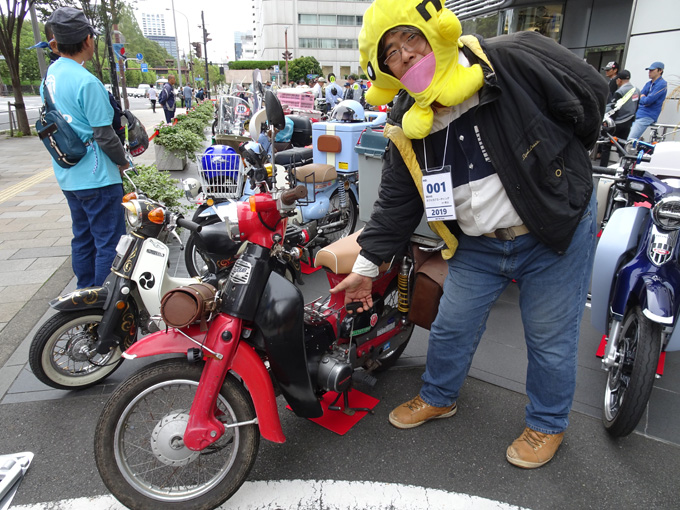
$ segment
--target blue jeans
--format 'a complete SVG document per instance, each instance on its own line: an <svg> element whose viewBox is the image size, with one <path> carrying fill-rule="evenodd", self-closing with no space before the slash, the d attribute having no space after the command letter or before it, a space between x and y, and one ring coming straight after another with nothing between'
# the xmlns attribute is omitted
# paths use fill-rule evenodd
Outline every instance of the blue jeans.
<svg viewBox="0 0 680 510"><path fill-rule="evenodd" d="M190 96L189 98L185 98L185 106L187 110L191 108L192 99Z"/></svg>
<svg viewBox="0 0 680 510"><path fill-rule="evenodd" d="M530 233L518 237L513 241L502 241L494 238L461 236L459 247L450 261L438 314L431 328L426 365L420 396L428 404L440 407L449 406L458 399L460 389L469 370L473 356L484 331L491 307L512 280L516 279L520 292L520 307L528 353L526 392L530 401L526 408L526 425L537 431L552 434L563 432L567 428L575 387L579 331L591 274L596 236L596 202L594 194L566 253L560 256Z"/></svg>
<svg viewBox="0 0 680 510"><path fill-rule="evenodd" d="M102 285L109 273L116 254L115 249L120 237L126 233L124 215L124 210L121 204L124 193L122 183L98 188L74 191L63 191L69 205L72 221L72 230L74 238L71 243L72 251L72 267L77 279L77 288L83 288Z"/></svg>
<svg viewBox="0 0 680 510"><path fill-rule="evenodd" d="M638 139L642 136L645 131L654 121L654 119L647 117L643 117L641 118L637 118L632 125L627 139Z"/></svg>

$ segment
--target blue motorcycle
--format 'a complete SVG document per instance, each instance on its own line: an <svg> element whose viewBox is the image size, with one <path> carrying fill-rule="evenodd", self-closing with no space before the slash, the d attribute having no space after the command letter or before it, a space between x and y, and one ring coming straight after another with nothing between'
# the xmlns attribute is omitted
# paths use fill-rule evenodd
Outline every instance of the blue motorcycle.
<svg viewBox="0 0 680 510"><path fill-rule="evenodd" d="M653 147L637 142L638 155L623 155L620 169L594 168L595 173L614 175L605 207L604 227L596 250L592 284L591 318L593 326L604 334L598 354L602 357L602 368L608 372L604 399L603 422L608 433L615 437L628 435L634 430L645 411L655 379L663 373L665 353L680 350L680 328L676 328L679 313L680 269L678 238L680 230L680 181L677 177L680 148L680 142L664 142Z"/></svg>

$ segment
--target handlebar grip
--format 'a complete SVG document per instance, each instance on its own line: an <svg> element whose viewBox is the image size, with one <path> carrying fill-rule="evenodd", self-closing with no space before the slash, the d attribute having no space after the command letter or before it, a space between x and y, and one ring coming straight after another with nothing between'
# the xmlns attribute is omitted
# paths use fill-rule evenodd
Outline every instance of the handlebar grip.
<svg viewBox="0 0 680 510"><path fill-rule="evenodd" d="M600 174L608 175L612 175L613 176L617 174L617 169L615 168L611 168L593 165L592 168L593 173Z"/></svg>
<svg viewBox="0 0 680 510"><path fill-rule="evenodd" d="M191 231L198 233L202 230L202 226L190 220L185 219L181 217L180 216L177 220L177 225L180 227L186 228Z"/></svg>
<svg viewBox="0 0 680 510"><path fill-rule="evenodd" d="M288 205L293 205L296 200L301 199L307 197L307 187L301 184L292 189L284 191L281 196L281 200L283 204Z"/></svg>

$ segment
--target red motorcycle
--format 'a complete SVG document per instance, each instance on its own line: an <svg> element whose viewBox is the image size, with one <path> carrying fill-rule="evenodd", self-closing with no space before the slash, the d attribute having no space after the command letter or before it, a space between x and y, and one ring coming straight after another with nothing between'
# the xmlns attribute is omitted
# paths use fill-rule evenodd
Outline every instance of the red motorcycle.
<svg viewBox="0 0 680 510"><path fill-rule="evenodd" d="M213 294L198 296L192 289L176 290L164 297L164 321L172 327L140 339L122 355L129 359L161 355L167 358L146 367L125 381L106 402L95 432L95 456L98 470L107 488L122 504L135 509L213 509L237 492L255 462L260 436L277 443L285 442L275 399L281 393L295 415L315 419L326 413L357 411L350 406L352 384L356 369L370 374L391 368L404 350L415 326L407 320L411 258L404 255L399 264L386 267L373 282L373 308L360 314L347 312L361 304L345 306L342 292L304 305L301 291L275 270L281 259L296 255L284 249L287 219L294 213L296 200L307 196L303 185L290 190L266 189L265 161L250 175L262 192L234 205L224 234L247 244L227 279L221 281ZM317 265L324 265L332 288L346 276L359 252L356 235L331 244L317 255ZM326 392L336 392L334 401L324 410L320 402ZM344 406L336 405L342 396Z"/></svg>

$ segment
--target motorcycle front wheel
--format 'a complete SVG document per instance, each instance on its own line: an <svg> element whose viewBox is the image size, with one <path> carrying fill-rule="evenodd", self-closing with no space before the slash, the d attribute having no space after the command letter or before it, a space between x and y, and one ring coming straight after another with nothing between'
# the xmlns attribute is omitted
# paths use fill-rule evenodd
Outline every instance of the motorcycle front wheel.
<svg viewBox="0 0 680 510"><path fill-rule="evenodd" d="M651 321L644 316L640 307L635 307L627 312L623 321L616 356L617 366L609 368L604 400L603 423L608 433L616 438L630 434L636 427L646 408L653 386L661 348L661 326Z"/></svg>
<svg viewBox="0 0 680 510"><path fill-rule="evenodd" d="M96 332L104 313L103 309L91 309L64 313L60 312L49 319L37 332L31 344L29 354L29 364L34 375L43 383L54 388L68 390L82 389L95 385L113 373L123 361L120 346L104 355L98 354L94 349L94 345L98 339Z"/></svg>
<svg viewBox="0 0 680 510"><path fill-rule="evenodd" d="M183 436L189 417L189 413L204 364L192 364L176 359L158 362L139 371L116 390L106 404L97 424L95 435L95 458L98 470L106 486L119 501L129 508L166 510L173 508L189 510L216 508L233 495L244 482L255 461L259 445L259 430L254 424L228 428L218 441L202 451L191 451L184 445ZM226 425L254 420L255 412L248 391L233 376L227 375L217 400L215 416Z"/></svg>

